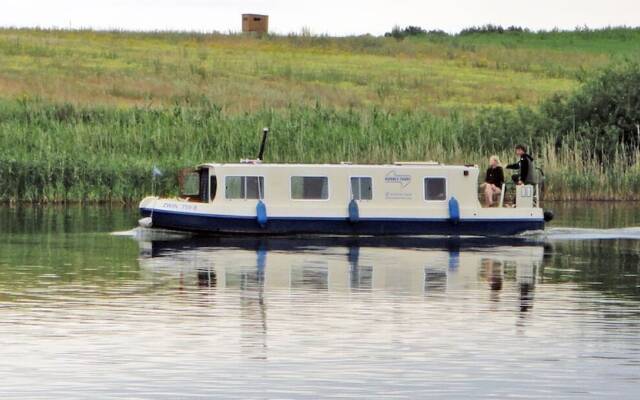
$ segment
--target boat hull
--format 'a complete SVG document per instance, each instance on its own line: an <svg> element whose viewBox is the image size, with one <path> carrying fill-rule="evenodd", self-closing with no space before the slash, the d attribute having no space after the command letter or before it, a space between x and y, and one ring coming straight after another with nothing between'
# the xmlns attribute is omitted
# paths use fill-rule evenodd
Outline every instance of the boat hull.
<svg viewBox="0 0 640 400"><path fill-rule="evenodd" d="M396 218L363 218L353 223L347 218L302 218L298 217L270 218L266 224L260 225L254 217L238 217L174 212L155 209L151 215L151 209L140 208L143 217L152 217L153 227L207 234L289 235L306 234L343 235L455 235L490 236L511 236L527 231L544 230L544 219L515 219L511 218L479 219L464 219L454 222L448 219Z"/></svg>

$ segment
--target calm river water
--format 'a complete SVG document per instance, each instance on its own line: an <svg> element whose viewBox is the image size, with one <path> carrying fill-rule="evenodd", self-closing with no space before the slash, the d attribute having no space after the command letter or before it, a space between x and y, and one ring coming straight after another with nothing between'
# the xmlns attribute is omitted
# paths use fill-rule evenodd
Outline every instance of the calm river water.
<svg viewBox="0 0 640 400"><path fill-rule="evenodd" d="M473 398L636 399L640 394L640 207L636 204L583 204L575 206L553 205L559 218L545 233L509 241L425 239L193 239L144 234L132 230L138 218L135 210L115 208L0 208L0 398L52 399L125 398L173 399L178 398Z"/></svg>

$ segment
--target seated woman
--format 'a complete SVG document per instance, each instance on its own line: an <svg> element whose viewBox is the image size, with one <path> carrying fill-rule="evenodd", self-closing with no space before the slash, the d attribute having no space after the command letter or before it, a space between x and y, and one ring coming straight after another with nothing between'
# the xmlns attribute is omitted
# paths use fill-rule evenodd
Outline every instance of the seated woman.
<svg viewBox="0 0 640 400"><path fill-rule="evenodd" d="M486 172L485 182L482 185L484 189L485 201L487 207L492 207L494 200L494 196L501 193L504 182L504 173L498 157L494 155L488 160L490 165Z"/></svg>

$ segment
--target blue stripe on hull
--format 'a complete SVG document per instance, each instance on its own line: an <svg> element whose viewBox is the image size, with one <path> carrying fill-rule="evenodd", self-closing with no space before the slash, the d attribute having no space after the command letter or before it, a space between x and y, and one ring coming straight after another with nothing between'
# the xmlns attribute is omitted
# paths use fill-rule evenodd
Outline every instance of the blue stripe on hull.
<svg viewBox="0 0 640 400"><path fill-rule="evenodd" d="M355 223L351 223L348 219L324 218L317 219L307 218L270 218L265 226L261 227L255 218L225 217L159 211L155 210L153 214L153 227L160 228L204 233L223 234L253 234L274 235L297 234L374 235L458 235L501 236L512 235L527 231L544 229L544 222L540 220L462 220L457 223L442 219L361 219ZM142 209L140 213L144 216L150 216L150 210Z"/></svg>

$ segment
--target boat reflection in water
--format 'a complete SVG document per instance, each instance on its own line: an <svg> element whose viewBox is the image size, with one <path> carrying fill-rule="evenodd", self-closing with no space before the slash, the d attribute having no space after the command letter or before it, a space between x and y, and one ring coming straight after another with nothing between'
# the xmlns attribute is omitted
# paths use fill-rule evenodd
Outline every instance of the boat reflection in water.
<svg viewBox="0 0 640 400"><path fill-rule="evenodd" d="M530 309L535 285L544 254L544 246L535 243L512 240L498 243L494 240L476 239L467 240L412 238L358 238L287 239L281 238L246 240L230 238L141 242L141 265L150 273L160 273L179 276L181 284L219 289L258 289L262 291L286 289L344 292L382 291L390 294L434 295L469 289L479 290L484 286L495 295L507 285L517 285L521 298L521 312Z"/></svg>

